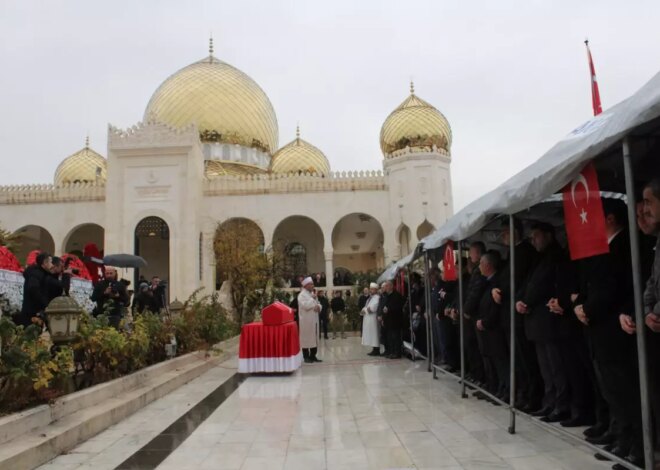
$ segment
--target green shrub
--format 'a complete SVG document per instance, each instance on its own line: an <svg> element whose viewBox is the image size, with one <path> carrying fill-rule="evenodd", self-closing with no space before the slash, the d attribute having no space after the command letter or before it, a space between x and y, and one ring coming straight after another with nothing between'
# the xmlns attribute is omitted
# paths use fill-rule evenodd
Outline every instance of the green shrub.
<svg viewBox="0 0 660 470"><path fill-rule="evenodd" d="M130 373L167 358L165 347L174 336L178 342L177 354L212 348L216 344L238 333L240 329L219 303L217 294L199 297L198 290L185 302L185 309L179 317L173 320L167 315L160 315L147 312L137 315L132 325L118 330L110 326L106 315L96 317L84 312L79 320L78 337L68 346L53 347L38 325L26 327L17 326L7 317L0 318L0 338L2 342L0 361L0 413L15 411L37 403L47 402L78 387L92 385Z"/></svg>

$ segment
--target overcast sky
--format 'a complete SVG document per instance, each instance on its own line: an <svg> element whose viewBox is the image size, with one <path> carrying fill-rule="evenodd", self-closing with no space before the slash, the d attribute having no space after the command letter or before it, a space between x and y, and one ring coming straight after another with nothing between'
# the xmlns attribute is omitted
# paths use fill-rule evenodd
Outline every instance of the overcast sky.
<svg viewBox="0 0 660 470"><path fill-rule="evenodd" d="M588 69L583 39L590 38L604 109L631 95L660 69L660 1L543 1L335 1L64 1L0 0L0 184L50 183L59 161L81 148L88 133L92 147L106 157L107 123L126 128L140 121L152 93L171 73L207 55L209 33L213 33L216 56L250 75L267 93L279 118L280 146L294 138L296 123L300 121L302 136L325 152L334 170L382 169L379 134L384 119L408 94L409 80L413 77L417 94L444 113L453 128L452 175L456 210L541 156L553 144L592 114Z"/></svg>

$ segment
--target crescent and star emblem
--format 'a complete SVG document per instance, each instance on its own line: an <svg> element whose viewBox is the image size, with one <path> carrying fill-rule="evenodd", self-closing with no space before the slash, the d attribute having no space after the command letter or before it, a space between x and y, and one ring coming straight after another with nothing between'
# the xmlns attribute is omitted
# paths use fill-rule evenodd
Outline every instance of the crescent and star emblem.
<svg viewBox="0 0 660 470"><path fill-rule="evenodd" d="M578 207L575 198L575 191L578 185L581 184L584 186L586 193L586 203L589 204L589 189L587 181L584 175L581 173L571 182L571 195L573 203L576 208ZM581 213L579 214L583 225L588 222L587 218L588 214L583 207Z"/></svg>

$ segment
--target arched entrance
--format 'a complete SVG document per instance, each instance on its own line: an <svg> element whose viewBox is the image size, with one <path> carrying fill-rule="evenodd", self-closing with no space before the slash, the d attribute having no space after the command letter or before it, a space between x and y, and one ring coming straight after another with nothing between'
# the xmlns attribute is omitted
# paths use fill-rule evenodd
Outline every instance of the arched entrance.
<svg viewBox="0 0 660 470"><path fill-rule="evenodd" d="M365 272L384 268L384 252L383 248L384 236L381 224L370 215L362 213L352 213L341 218L336 224L332 232L333 254L333 263L335 267L341 266L352 272Z"/></svg>
<svg viewBox="0 0 660 470"><path fill-rule="evenodd" d="M19 245L15 253L19 261L24 266L29 253L34 250L44 251L53 255L55 254L55 244L52 235L43 227L36 225L27 225L20 228L13 233L19 237L18 243Z"/></svg>
<svg viewBox="0 0 660 470"><path fill-rule="evenodd" d="M423 223L418 226L416 233L418 241L419 240L421 240L432 233L435 229L435 228L429 221L425 219Z"/></svg>
<svg viewBox="0 0 660 470"><path fill-rule="evenodd" d="M310 218L303 216L290 216L281 221L275 229L273 237L273 247L275 255L282 258L284 269L283 277L288 280L292 280L300 276L305 276L315 273L325 273L325 263L323 254L324 240L323 232L318 224Z"/></svg>
<svg viewBox="0 0 660 470"><path fill-rule="evenodd" d="M219 290L224 282L229 278L229 271L243 263L250 262L254 253L258 253L262 254L264 251L264 236L262 231L258 225L251 220L244 218L232 218L218 225L215 233L214 242L214 249L216 265L216 277L215 284L216 290Z"/></svg>
<svg viewBox="0 0 660 470"><path fill-rule="evenodd" d="M400 247L399 258L400 259L410 254L411 250L411 233L410 229L407 225L403 224L399 227L397 238Z"/></svg>
<svg viewBox="0 0 660 470"><path fill-rule="evenodd" d="M143 275L149 282L153 276L157 276L164 280L169 282L170 252L169 246L170 236L170 231L167 223L159 217L151 216L143 219L138 223L135 229L135 254L144 258L149 266L135 270L135 288L136 292L138 288L138 279Z"/></svg>
<svg viewBox="0 0 660 470"><path fill-rule="evenodd" d="M80 257L83 255L84 247L91 243L95 244L99 251L103 252L104 242L104 228L99 225L92 223L87 223L75 227L67 236L63 245L63 253L69 253L74 254Z"/></svg>

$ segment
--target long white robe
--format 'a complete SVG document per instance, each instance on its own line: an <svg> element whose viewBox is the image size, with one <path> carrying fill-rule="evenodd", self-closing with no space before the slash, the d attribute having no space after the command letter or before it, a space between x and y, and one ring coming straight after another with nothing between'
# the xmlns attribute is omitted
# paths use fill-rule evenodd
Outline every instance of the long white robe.
<svg viewBox="0 0 660 470"><path fill-rule="evenodd" d="M377 318L377 313L379 302L379 295L375 294L370 296L363 310L363 322L362 345L373 347L380 347L380 323Z"/></svg>
<svg viewBox="0 0 660 470"><path fill-rule="evenodd" d="M300 338L301 348L318 348L319 324L319 313L316 309L316 305L320 305L310 292L303 288L298 297L299 332Z"/></svg>

